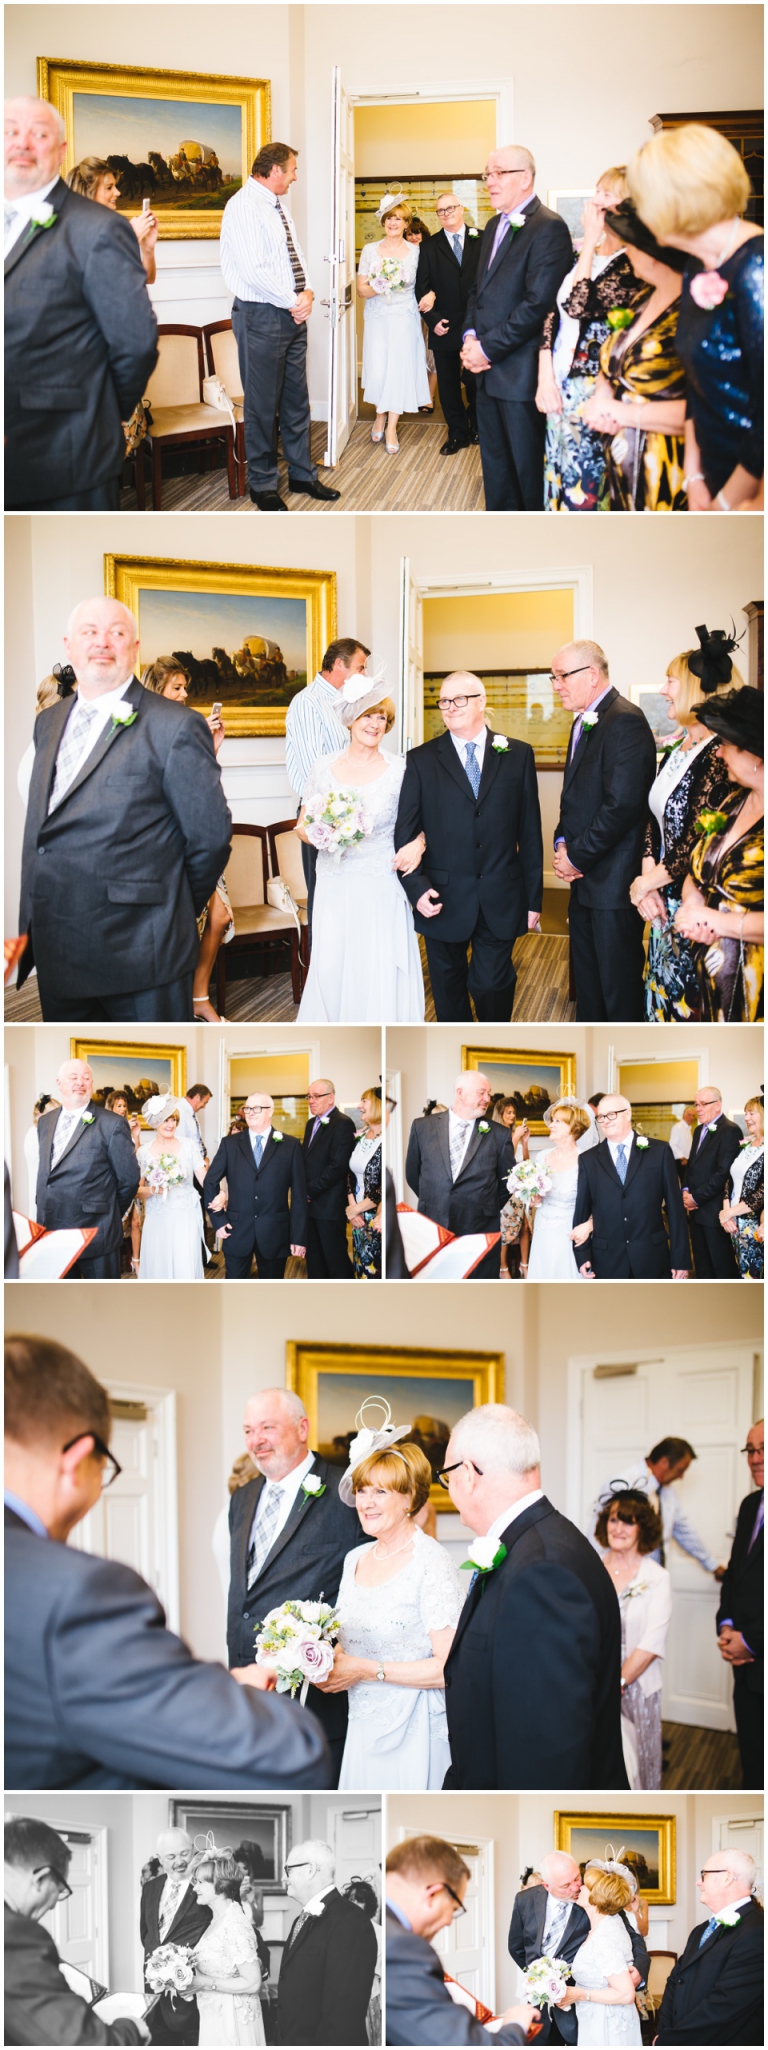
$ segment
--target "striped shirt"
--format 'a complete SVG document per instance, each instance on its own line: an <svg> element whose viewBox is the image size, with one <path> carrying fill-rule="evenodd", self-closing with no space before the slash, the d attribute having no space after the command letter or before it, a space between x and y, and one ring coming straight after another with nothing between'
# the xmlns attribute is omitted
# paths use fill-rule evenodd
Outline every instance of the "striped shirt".
<svg viewBox="0 0 768 2050"><path fill-rule="evenodd" d="M337 708L341 694L318 673L311 684L296 694L288 709L286 717L286 769L291 786L300 801L311 770L320 757L339 752L348 745L349 735L338 715Z"/></svg>
<svg viewBox="0 0 768 2050"><path fill-rule="evenodd" d="M250 176L241 189L227 202L222 217L220 241L220 262L226 285L239 300L269 304L289 310L295 306L298 298L284 225L276 194ZM290 220L292 240L310 289L307 263L299 244L294 225ZM285 208L285 195L280 204Z"/></svg>

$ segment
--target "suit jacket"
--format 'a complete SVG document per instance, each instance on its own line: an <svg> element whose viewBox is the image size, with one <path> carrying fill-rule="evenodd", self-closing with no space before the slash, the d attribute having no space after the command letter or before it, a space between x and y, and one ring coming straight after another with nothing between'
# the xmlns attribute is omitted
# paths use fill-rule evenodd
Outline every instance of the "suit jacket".
<svg viewBox="0 0 768 2050"><path fill-rule="evenodd" d="M739 1923L733 1927L721 1927L699 1948L706 1920L693 1929L684 1951L667 1980L657 2023L658 2044L763 2045L763 1914L755 1900L739 1909Z"/></svg>
<svg viewBox="0 0 768 2050"><path fill-rule="evenodd" d="M386 1257L386 1274L389 1279L410 1279L397 1212L397 1197L393 1177L387 1168L385 1180Z"/></svg>
<svg viewBox="0 0 768 2050"><path fill-rule="evenodd" d="M689 1158L683 1177L683 1183L695 1200L698 1209L691 1215L694 1220L710 1227L718 1224L720 1211L727 1193L730 1171L742 1141L742 1135L737 1125L721 1114L714 1127L698 1126L694 1131ZM705 1140L702 1135L705 1130L709 1134Z"/></svg>
<svg viewBox="0 0 768 2050"><path fill-rule="evenodd" d="M507 1128L490 1121L484 1134L479 1129L483 1119L476 1120L456 1182L452 1180L450 1157L450 1112L442 1111L415 1120L411 1128L406 1160L406 1181L418 1196L418 1210L457 1235L473 1232L499 1232L500 1212L508 1198L506 1178L514 1166L514 1152Z"/></svg>
<svg viewBox="0 0 768 2050"><path fill-rule="evenodd" d="M312 1218L318 1221L343 1221L346 1217L347 1193L347 1169L356 1139L354 1122L334 1106L328 1117L328 1124L319 1126L315 1138L309 1142L315 1119L308 1120L302 1143L302 1152L307 1192Z"/></svg>
<svg viewBox="0 0 768 2050"><path fill-rule="evenodd" d="M494 1571L478 1575L467 1596L445 1667L445 1693L452 1761L445 1788L473 1790L514 1787L532 1790L562 1787L627 1789L620 1728L621 1631L619 1609L604 1567L587 1539L543 1497L517 1515L502 1535L508 1554ZM525 1672L521 1669L521 1645L533 1647Z"/></svg>
<svg viewBox="0 0 768 2050"><path fill-rule="evenodd" d="M60 804L47 816L59 743L77 699L67 697L39 715L34 729L35 750L23 846L19 932L32 935L20 963L19 984L23 983L35 960L62 997L127 992L164 985L193 971L200 946L196 922L229 858L231 821L206 721L184 708L147 690L134 678L122 698L137 714L130 726L106 726Z"/></svg>
<svg viewBox="0 0 768 2050"><path fill-rule="evenodd" d="M135 2044L142 2040L137 2026L131 2019L118 2020L109 2025L102 2021L79 1995L72 1992L60 1968L59 1954L50 1932L39 1923L6 1907L4 1913L5 1947L5 2044L37 2046L44 2044L90 2045Z"/></svg>
<svg viewBox="0 0 768 2050"><path fill-rule="evenodd" d="M219 1665L199 1662L165 1626L164 1612L151 1588L130 1568L35 1535L13 1511L5 1509L6 1602L6 1785L13 1788L206 1788L321 1787L329 1783L326 1746L315 1718L283 1697L239 1686Z"/></svg>
<svg viewBox="0 0 768 2050"><path fill-rule="evenodd" d="M137 239L128 221L74 192L60 178L48 197L56 216L51 226L24 230L5 261L6 411L6 494L8 501L35 507L120 475L126 450L121 422L130 418L157 360L157 323L149 297Z"/></svg>
<svg viewBox="0 0 768 2050"><path fill-rule="evenodd" d="M584 873L572 886L580 903L588 907L628 909L630 884L640 871L643 852L648 793L656 774L656 753L652 732L641 710L611 689L597 709L597 725L582 734L574 757L565 766L556 839L564 838L570 864Z"/></svg>
<svg viewBox="0 0 768 2050"><path fill-rule="evenodd" d="M65 1150L53 1168L51 1158L56 1128L62 1113L60 1109L45 1113L38 1121L39 1161L36 1197L37 1220L48 1228L98 1226L97 1235L88 1248L88 1257L102 1256L119 1248L122 1236L122 1219L139 1186L140 1171L127 1121L91 1102L86 1109L92 1123L78 1122Z"/></svg>
<svg viewBox="0 0 768 2050"><path fill-rule="evenodd" d="M278 1987L277 2014L277 2040L280 2045L367 2045L366 2017L377 1960L377 1943L372 1923L363 1911L333 1888L324 1898L321 1914L308 1917L293 1940L290 1934L282 1956Z"/></svg>
<svg viewBox="0 0 768 2050"><path fill-rule="evenodd" d="M623 1188L606 1140L580 1155L574 1227L593 1217L592 1238L573 1248L579 1268L591 1261L598 1279L630 1278L641 1279L669 1278L673 1269L689 1270L690 1260L686 1219L674 1158L667 1142L653 1139L640 1148L634 1135Z"/></svg>
<svg viewBox="0 0 768 2050"><path fill-rule="evenodd" d="M212 1917L211 1909L198 1901L190 1883L164 1936L160 1932L160 1906L167 1875L162 1871L142 1888L140 1910L140 1936L145 1956L145 1966L153 1952L163 1943L172 1942L193 1947L210 1924ZM185 2033L193 2011L197 2012L197 2002L182 2001L165 1994L160 2001L159 2006L166 2028L171 2033Z"/></svg>
<svg viewBox="0 0 768 2050"><path fill-rule="evenodd" d="M543 1953L546 1916L549 1896L545 1887L541 1885L521 1890L515 1897L508 1939L508 1949L514 1961L523 1971ZM555 1955L571 1964L578 1950L590 1933L589 1919L585 1911L574 1901ZM647 1983L650 1967L650 1959L643 1939L622 1911L621 1916L632 1942L633 1963L643 1984ZM560 2035L568 2042L576 2043L578 2032L578 2015L576 2009L558 2010L555 2018ZM549 2009L542 2011L543 2030L539 2041L548 2039L551 2032Z"/></svg>
<svg viewBox="0 0 768 2050"><path fill-rule="evenodd" d="M461 351L469 297L476 277L482 244L482 235L466 221L461 263L457 261L450 238L442 229L428 240L423 240L420 246L415 292L417 302L431 290L436 294L435 306L422 316L429 331L431 344L437 354ZM444 320L449 320L449 332L444 335L435 335L434 328Z"/></svg>
<svg viewBox="0 0 768 2050"><path fill-rule="evenodd" d="M488 395L506 401L534 400L538 381L538 359L544 321L555 302L558 288L573 264L573 244L565 221L534 196L526 208L523 228L507 231L495 260L491 260L499 215L495 215L485 228L474 287L469 299L463 331L474 330L492 367L481 374Z"/></svg>
<svg viewBox="0 0 768 2050"><path fill-rule="evenodd" d="M764 1684L764 1628L763 1605L764 1563L764 1527L759 1533L750 1551L749 1547L763 1493L759 1490L750 1493L741 1503L730 1557L724 1578L720 1585L720 1598L716 1621L717 1631L727 1619L740 1631L754 1654L755 1663L739 1669L750 1693L762 1694Z"/></svg>
<svg viewBox="0 0 768 2050"><path fill-rule="evenodd" d="M397 850L423 830L427 841L426 853L415 872L399 877L411 905L417 930L436 940L458 941L470 939L481 910L496 938L512 941L527 930L527 911L541 909L543 884L543 847L534 754L529 744L511 740L504 751L496 752L488 729L477 799L448 731L407 753L395 831ZM444 906L439 916L423 920L414 907L428 888L435 888Z"/></svg>
<svg viewBox="0 0 768 2050"><path fill-rule="evenodd" d="M386 2044L399 2046L523 2044L526 2040L523 2030L513 2023L491 2033L476 2020L464 2006L455 2003L447 1990L439 1958L431 1943L404 1927L395 1915L386 1910Z"/></svg>
<svg viewBox="0 0 768 2050"><path fill-rule="evenodd" d="M245 1257L256 1248L267 1259L276 1260L289 1255L291 1244L306 1245L307 1227L307 1199L301 1144L289 1134L282 1135L279 1143L271 1129L257 1170L249 1132L223 1137L203 1182L203 1199L206 1209L217 1194L222 1180L227 1178L228 1200L226 1212L212 1212L211 1219L215 1227L227 1222L233 1228L226 1244L231 1253Z"/></svg>

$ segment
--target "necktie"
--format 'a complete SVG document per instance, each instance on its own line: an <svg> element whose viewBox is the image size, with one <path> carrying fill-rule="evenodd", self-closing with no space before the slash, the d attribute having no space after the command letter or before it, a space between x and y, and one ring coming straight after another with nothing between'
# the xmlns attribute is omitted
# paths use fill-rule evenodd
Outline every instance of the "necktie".
<svg viewBox="0 0 768 2050"><path fill-rule="evenodd" d="M288 218L280 204L279 200L276 200L276 208L284 227L293 277L297 292L303 291L306 285L306 277L292 238L291 229Z"/></svg>
<svg viewBox="0 0 768 2050"><path fill-rule="evenodd" d="M498 253L505 235L509 230L510 224L508 215L501 214L497 227L491 257L491 265L493 264Z"/></svg>
<svg viewBox="0 0 768 2050"><path fill-rule="evenodd" d="M571 1903L558 1902L552 1917L551 1925L546 1940L548 1953L556 1957L558 1948L564 1934L566 1924L571 1908Z"/></svg>
<svg viewBox="0 0 768 2050"><path fill-rule="evenodd" d="M699 1945L700 1950L718 1927L717 1917L711 1916L702 1934Z"/></svg>
<svg viewBox="0 0 768 2050"><path fill-rule="evenodd" d="M320 1116L315 1117L309 1141L309 1146L311 1146L315 1139L321 1123Z"/></svg>
<svg viewBox="0 0 768 2050"><path fill-rule="evenodd" d="M4 235L7 238L13 225L18 217L18 209L8 201L4 201Z"/></svg>
<svg viewBox="0 0 768 2050"><path fill-rule="evenodd" d="M480 764L477 758L475 741L466 742L465 753L465 767L474 795L478 795L481 777L481 771Z"/></svg>
<svg viewBox="0 0 768 2050"><path fill-rule="evenodd" d="M451 235L451 240L453 247L454 254L459 265L461 265L462 259L462 243L460 234Z"/></svg>
<svg viewBox="0 0 768 2050"><path fill-rule="evenodd" d="M617 1146L616 1159L616 1168L623 1187L625 1182L627 1169L627 1153L625 1145L620 1144Z"/></svg>
<svg viewBox="0 0 768 2050"><path fill-rule="evenodd" d="M252 1142L252 1147L256 1168L258 1169L261 1163L264 1141L262 1135L256 1135Z"/></svg>
<svg viewBox="0 0 768 2050"><path fill-rule="evenodd" d="M64 730L57 757L54 779L48 808L49 814L59 805L75 777L88 731L97 715L97 707L78 698Z"/></svg>
<svg viewBox="0 0 768 2050"><path fill-rule="evenodd" d="M164 1937L174 1921L182 1890L182 1882L176 1881L169 1885L164 1891L159 1920L160 1934ZM183 1885L186 1889L186 1880Z"/></svg>
<svg viewBox="0 0 768 2050"><path fill-rule="evenodd" d="M570 760L572 760L577 750L582 734L583 728L581 714L579 714L573 723L571 742Z"/></svg>
<svg viewBox="0 0 768 2050"><path fill-rule="evenodd" d="M749 1554L753 1547L759 1534L762 1530L764 1525L764 1495L761 1494L760 1501L752 1532L747 1549Z"/></svg>
<svg viewBox="0 0 768 2050"><path fill-rule="evenodd" d="M252 1543L248 1555L248 1571L247 1584L250 1591L272 1546L284 1492L281 1487L268 1484L267 1493L262 1513L257 1522Z"/></svg>
<svg viewBox="0 0 768 2050"><path fill-rule="evenodd" d="M55 1167L63 1154L70 1141L75 1128L82 1114L80 1110L62 1112L57 1122L51 1154L51 1165Z"/></svg>
<svg viewBox="0 0 768 2050"><path fill-rule="evenodd" d="M456 1120L452 1123L450 1131L450 1156L452 1179L455 1182L459 1174L468 1142L472 1120Z"/></svg>
<svg viewBox="0 0 768 2050"><path fill-rule="evenodd" d="M288 1949L292 1948L301 1930L309 1918L306 1911L302 1911L297 1918L292 1927L286 1948Z"/></svg>

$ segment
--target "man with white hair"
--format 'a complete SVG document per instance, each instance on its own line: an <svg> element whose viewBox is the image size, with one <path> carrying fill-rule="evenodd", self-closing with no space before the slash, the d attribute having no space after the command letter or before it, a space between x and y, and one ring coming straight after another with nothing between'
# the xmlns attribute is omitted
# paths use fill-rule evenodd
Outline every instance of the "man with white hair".
<svg viewBox="0 0 768 2050"><path fill-rule="evenodd" d="M19 932L28 935L18 975L19 987L36 965L43 1018L91 1025L98 1020L150 1023L191 1021L193 977L199 949L197 921L229 857L231 822L207 722L181 705L143 688L135 673L139 652L136 622L125 604L99 595L75 606L63 641L77 681L77 691L38 715L34 731L35 750L23 847Z"/></svg>
<svg viewBox="0 0 768 2050"><path fill-rule="evenodd" d="M562 1851L551 1851L540 1860L541 1884L522 1889L515 1898L508 1938L508 1950L522 1972L542 1955L564 1959L570 1966L577 1951L590 1935L590 1924L587 1912L577 1904L582 1882L580 1867L571 1855ZM574 2009L545 2009L541 2011L541 2029L538 2042L577 2043L578 2017ZM632 1942L634 1982L646 1984L650 1969L650 1960L643 1940L622 1911L621 1916Z"/></svg>
<svg viewBox="0 0 768 2050"><path fill-rule="evenodd" d="M323 1840L307 1840L291 1846L283 1874L287 1893L300 1903L300 1912L293 1924L282 1954L278 1986L277 2039L280 2045L367 2045L366 2018L377 1960L377 1944L372 1922L362 1910L338 1891L334 1883L336 1857L330 1845Z"/></svg>
<svg viewBox="0 0 768 2050"><path fill-rule="evenodd" d="M407 753L395 831L397 850L424 833L427 849L417 868L399 878L412 907L416 929L424 935L437 1022L472 1022L471 996L478 1022L510 1022L517 978L511 954L517 938L539 927L543 884L543 844L534 752L529 744L492 731L486 722L486 693L479 676L463 671L450 674L441 683L438 705L446 731Z"/></svg>
<svg viewBox="0 0 768 2050"><path fill-rule="evenodd" d="M573 1228L592 1220L591 1236L573 1249L583 1279L687 1279L690 1263L686 1219L674 1158L667 1142L633 1132L632 1107L627 1098L615 1093L601 1098L596 1118L602 1136L601 1143L580 1156Z"/></svg>
<svg viewBox="0 0 768 2050"><path fill-rule="evenodd" d="M130 419L157 359L157 324L149 297L137 238L127 220L70 190L61 176L67 148L64 124L56 109L46 101L21 95L5 105L5 184L6 510L116 510L125 449L122 421Z"/></svg>
<svg viewBox="0 0 768 2050"><path fill-rule="evenodd" d="M96 1227L96 1234L69 1272L74 1279L120 1279L121 1222L139 1187L140 1171L127 1120L92 1102L93 1074L86 1060L74 1059L64 1062L55 1080L61 1107L50 1110L39 1119L37 1129L39 1156L36 1202L38 1222L49 1230Z"/></svg>
<svg viewBox="0 0 768 2050"><path fill-rule="evenodd" d="M140 1912L140 1934L146 1965L154 1952L162 1945L169 1943L194 1947L211 1922L211 1908L198 1901L193 1885L195 1857L192 1839L184 1828L170 1827L160 1832L155 1846L161 1871L142 1888ZM197 2045L199 2032L199 2013L196 1999L181 2000L164 1993L150 2017L150 2035L152 2043L170 2045Z"/></svg>
<svg viewBox="0 0 768 2050"><path fill-rule="evenodd" d="M708 1919L693 1929L686 1946L667 1979L653 2042L660 2045L677 2044L692 2046L733 2044L762 2045L765 2041L763 2026L764 1956L763 1914L754 1892L756 1874L753 1857L741 1849L727 1847L710 1854L701 1870L698 1888Z"/></svg>
<svg viewBox="0 0 768 2050"><path fill-rule="evenodd" d="M486 1404L467 1412L452 1430L441 1479L464 1523L477 1534L468 1554L472 1572L468 1594L445 1667L445 1693L452 1761L444 1785L451 1789L579 1787L625 1789L628 1784L622 1752L620 1703L621 1631L618 1603L604 1567L585 1537L550 1504L541 1487L539 1441L523 1416L503 1404Z"/></svg>
<svg viewBox="0 0 768 2050"><path fill-rule="evenodd" d="M412 1124L406 1158L406 1181L417 1197L419 1211L457 1236L475 1233L497 1233L496 1243L473 1270L472 1279L498 1278L500 1273L499 1219L508 1193L505 1179L514 1166L513 1148L507 1128L486 1118L492 1092L486 1076L478 1070L466 1070L457 1076L452 1108L415 1119Z"/></svg>

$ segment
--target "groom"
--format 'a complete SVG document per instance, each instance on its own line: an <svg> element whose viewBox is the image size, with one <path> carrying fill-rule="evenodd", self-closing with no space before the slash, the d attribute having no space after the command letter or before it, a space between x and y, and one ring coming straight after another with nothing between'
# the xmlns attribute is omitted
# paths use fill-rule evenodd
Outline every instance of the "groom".
<svg viewBox="0 0 768 2050"><path fill-rule="evenodd" d="M580 1868L574 1858L564 1851L552 1851L540 1860L542 1885L523 1887L515 1898L508 1938L508 1949L514 1961L523 1973L543 1954L565 1960L570 1966L578 1950L590 1935L590 1922L585 1910L577 1904L583 1881ZM578 2018L575 2009L542 2010L539 2042L577 2042ZM646 1984L650 1970L650 1960L643 1940L622 1911L621 1918L631 1939L636 1982Z"/></svg>
<svg viewBox="0 0 768 2050"><path fill-rule="evenodd" d="M93 1075L87 1062L77 1058L63 1063L55 1080L61 1106L42 1115L37 1126L39 1152L36 1191L37 1221L49 1230L71 1227L96 1227L96 1235L70 1271L75 1279L119 1279L122 1220L139 1187L140 1173L127 1121L92 1101Z"/></svg>
<svg viewBox="0 0 768 2050"><path fill-rule="evenodd" d="M145 1956L145 1970L153 1953L165 1943L195 1946L211 1921L211 1910L197 1900L192 1881L194 1855L192 1839L182 1828L169 1828L158 1835L156 1849L161 1871L142 1888L140 1913L140 1936ZM199 2013L196 2000L176 1999L166 1993L154 2009L149 2024L151 2042L165 2045L197 2045L199 2036Z"/></svg>
<svg viewBox="0 0 768 2050"><path fill-rule="evenodd" d="M478 1071L466 1071L457 1077L452 1109L416 1119L412 1125L406 1160L406 1181L418 1198L418 1211L457 1235L481 1232L499 1233L499 1214L507 1199L506 1178L515 1164L512 1144L507 1128L484 1118L492 1094L487 1078ZM472 1279L500 1277L500 1247L498 1241L473 1271Z"/></svg>
<svg viewBox="0 0 768 2050"><path fill-rule="evenodd" d="M447 731L408 752L395 830L397 851L424 831L427 850L417 869L399 878L412 906L416 930L425 937L437 1022L472 1022L471 995L478 1022L510 1022L517 979L511 953L518 937L539 927L543 884L543 845L534 753L528 744L492 732L485 722L486 693L478 676L456 671L443 681L438 703Z"/></svg>
<svg viewBox="0 0 768 2050"><path fill-rule="evenodd" d="M632 1132L632 1108L628 1100L616 1094L601 1099L596 1116L603 1133L602 1143L579 1157L574 1228L592 1218L592 1237L573 1248L582 1278L687 1279L689 1267L687 1226L674 1159L668 1143Z"/></svg>

